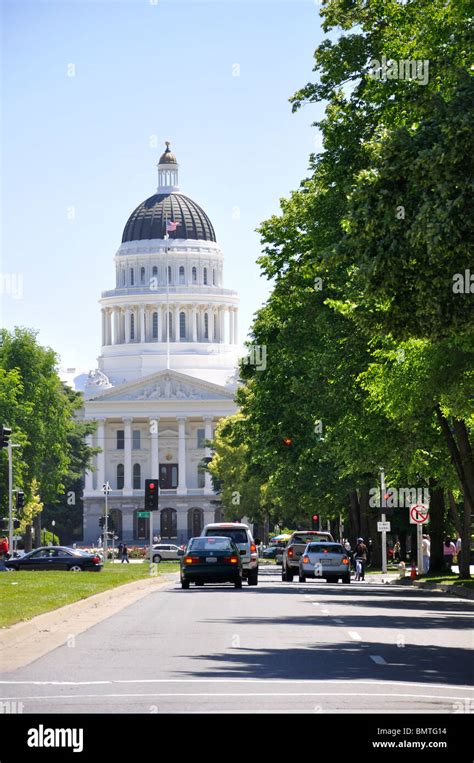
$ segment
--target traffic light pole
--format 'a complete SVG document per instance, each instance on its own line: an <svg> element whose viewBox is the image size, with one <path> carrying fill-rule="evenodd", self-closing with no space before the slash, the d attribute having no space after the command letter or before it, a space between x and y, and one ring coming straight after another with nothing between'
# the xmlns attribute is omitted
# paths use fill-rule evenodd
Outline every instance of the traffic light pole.
<svg viewBox="0 0 474 763"><path fill-rule="evenodd" d="M8 491L9 511L8 534L9 551L12 552L13 546L13 488L12 490L13 475L12 444L10 440L8 443Z"/></svg>
<svg viewBox="0 0 474 763"><path fill-rule="evenodd" d="M109 487L108 482L104 485L105 499L105 517L103 539L104 566L107 561L108 551L108 497Z"/></svg>

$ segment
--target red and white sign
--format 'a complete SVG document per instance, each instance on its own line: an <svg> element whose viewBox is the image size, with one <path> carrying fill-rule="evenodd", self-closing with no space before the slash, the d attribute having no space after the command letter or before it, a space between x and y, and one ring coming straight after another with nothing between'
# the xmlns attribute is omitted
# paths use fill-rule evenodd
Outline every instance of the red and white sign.
<svg viewBox="0 0 474 763"><path fill-rule="evenodd" d="M410 524L423 524L429 522L429 509L425 505L421 504L416 504L410 508Z"/></svg>

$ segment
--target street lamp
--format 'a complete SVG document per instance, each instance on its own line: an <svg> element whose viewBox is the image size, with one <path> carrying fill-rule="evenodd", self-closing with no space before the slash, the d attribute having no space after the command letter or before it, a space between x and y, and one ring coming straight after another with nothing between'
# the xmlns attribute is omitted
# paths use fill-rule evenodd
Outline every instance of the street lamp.
<svg viewBox="0 0 474 763"><path fill-rule="evenodd" d="M55 543L55 536L54 531L55 525L56 523L54 519L53 519L51 523L52 527L52 544L54 547Z"/></svg>

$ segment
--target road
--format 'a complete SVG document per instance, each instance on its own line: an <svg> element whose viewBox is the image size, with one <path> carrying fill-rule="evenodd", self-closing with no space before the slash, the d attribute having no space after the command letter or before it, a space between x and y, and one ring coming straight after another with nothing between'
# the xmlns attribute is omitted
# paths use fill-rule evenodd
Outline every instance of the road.
<svg viewBox="0 0 474 763"><path fill-rule="evenodd" d="M207 586L183 591L176 581L151 594L27 666L10 673L0 674L1 701L23 702L24 713L141 712L315 712L408 713L474 712L471 687L473 602L435 593L376 583L328 584L322 581L282 583L276 567L263 569L258 587Z"/></svg>

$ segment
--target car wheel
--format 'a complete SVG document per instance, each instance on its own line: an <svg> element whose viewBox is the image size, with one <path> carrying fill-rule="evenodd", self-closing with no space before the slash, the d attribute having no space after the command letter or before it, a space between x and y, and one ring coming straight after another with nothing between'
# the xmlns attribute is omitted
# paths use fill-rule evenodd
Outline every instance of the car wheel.
<svg viewBox="0 0 474 763"><path fill-rule="evenodd" d="M281 577L283 582L288 582L287 572L286 571L284 567L282 567L282 573Z"/></svg>
<svg viewBox="0 0 474 763"><path fill-rule="evenodd" d="M288 582L292 582L293 580L294 574L293 570L289 569L287 569L287 580Z"/></svg>
<svg viewBox="0 0 474 763"><path fill-rule="evenodd" d="M248 578L248 585L253 586L259 585L258 584L258 570L253 570L249 573Z"/></svg>
<svg viewBox="0 0 474 763"><path fill-rule="evenodd" d="M157 564L159 564L161 562L162 558L160 555L155 555L153 558L153 562Z"/></svg>
<svg viewBox="0 0 474 763"><path fill-rule="evenodd" d="M350 575L348 575L343 578L343 583L348 584L352 583L351 582L351 578Z"/></svg>
<svg viewBox="0 0 474 763"><path fill-rule="evenodd" d="M299 575L299 582L303 583L306 582L306 577L304 575L300 574Z"/></svg>
<svg viewBox="0 0 474 763"><path fill-rule="evenodd" d="M73 565L69 567L69 571L76 572L82 571L84 569L79 565Z"/></svg>
<svg viewBox="0 0 474 763"><path fill-rule="evenodd" d="M242 587L242 579L240 579L236 581L235 580L234 587L237 589L241 589Z"/></svg>
<svg viewBox="0 0 474 763"><path fill-rule="evenodd" d="M181 585L182 589L189 589L190 583L187 581L181 581Z"/></svg>

